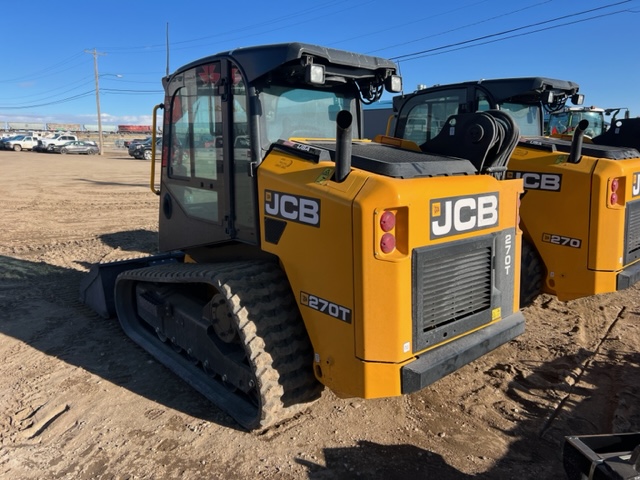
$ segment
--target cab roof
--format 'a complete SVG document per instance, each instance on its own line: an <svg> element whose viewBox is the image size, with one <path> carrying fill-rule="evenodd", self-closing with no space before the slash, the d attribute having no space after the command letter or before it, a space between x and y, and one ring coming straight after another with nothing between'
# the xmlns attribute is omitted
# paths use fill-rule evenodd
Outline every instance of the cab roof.
<svg viewBox="0 0 640 480"><path fill-rule="evenodd" d="M453 89L454 88L464 88L472 86L481 86L489 92L497 103L509 99L521 97L536 97L545 92L551 91L555 94L570 96L576 94L579 89L579 85L575 82L543 77L514 77L512 78L486 79L474 81L469 81L444 85L435 85L424 90L425 91L433 91L439 88Z"/></svg>
<svg viewBox="0 0 640 480"><path fill-rule="evenodd" d="M181 67L169 76L174 76L199 65L209 63L222 58L231 59L239 65L244 72L248 81L252 82L262 76L287 64L294 63L300 65L308 59L314 63L325 65L326 75L334 74L356 79L370 77L376 73L390 71L395 75L397 67L392 61L377 57L366 55L309 44L296 42L238 48L202 58Z"/></svg>

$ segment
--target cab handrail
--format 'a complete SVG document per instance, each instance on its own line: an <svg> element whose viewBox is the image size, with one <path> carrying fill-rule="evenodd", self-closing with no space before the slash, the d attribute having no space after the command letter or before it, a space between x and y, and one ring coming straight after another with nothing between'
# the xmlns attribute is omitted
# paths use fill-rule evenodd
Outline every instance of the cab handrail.
<svg viewBox="0 0 640 480"><path fill-rule="evenodd" d="M151 158L151 164L150 187L151 191L157 195L160 195L160 190L155 188L155 171L156 149L157 118L157 110L161 108L164 109L164 104L159 104L154 106L152 118L152 123Z"/></svg>

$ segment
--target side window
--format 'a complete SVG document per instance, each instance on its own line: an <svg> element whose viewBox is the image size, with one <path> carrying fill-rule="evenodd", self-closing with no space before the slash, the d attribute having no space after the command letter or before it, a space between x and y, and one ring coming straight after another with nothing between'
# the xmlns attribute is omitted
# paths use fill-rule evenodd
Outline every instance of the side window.
<svg viewBox="0 0 640 480"><path fill-rule="evenodd" d="M222 113L221 100L217 90L220 80L220 64L216 62L187 71L181 79L182 85L172 98L171 109L170 141L164 151L168 154L168 177L176 181L169 184L171 190L188 215L216 223L221 223L223 216L224 193L222 147L216 139L222 136L221 117Z"/></svg>
<svg viewBox="0 0 640 480"><path fill-rule="evenodd" d="M466 89L438 91L415 96L403 109L398 120L399 130L402 134L402 138L410 140L420 144L435 137L440 132L449 116L457 114L460 106L466 104Z"/></svg>
<svg viewBox="0 0 640 480"><path fill-rule="evenodd" d="M520 135L527 136L535 136L542 135L541 127L540 106L536 104L536 105L521 104L517 103L504 102L500 104L500 109L509 113L514 121L519 126Z"/></svg>
<svg viewBox="0 0 640 480"><path fill-rule="evenodd" d="M487 98L485 93L481 91L476 92L476 97L477 111L486 111L491 109L491 106L489 101Z"/></svg>
<svg viewBox="0 0 640 480"><path fill-rule="evenodd" d="M233 127L232 131L233 135L234 191L234 202L235 208L234 217L235 227L239 236L246 239L253 238L255 227L253 179L249 175L250 164L252 160L251 145L251 139L248 124L249 115L247 107L246 87L242 78L236 67L232 67L231 74L233 81Z"/></svg>
<svg viewBox="0 0 640 480"><path fill-rule="evenodd" d="M568 114L564 112L560 112L558 113L554 113L550 115L548 128L550 134L562 134L566 133L569 127L570 118Z"/></svg>

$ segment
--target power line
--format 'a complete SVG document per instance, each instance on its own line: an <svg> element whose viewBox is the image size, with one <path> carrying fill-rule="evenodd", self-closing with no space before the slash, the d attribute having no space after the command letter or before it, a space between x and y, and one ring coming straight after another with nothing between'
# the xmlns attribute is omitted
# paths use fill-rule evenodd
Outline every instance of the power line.
<svg viewBox="0 0 640 480"><path fill-rule="evenodd" d="M412 40L393 45L390 45L385 47L370 51L367 53L374 53L410 44L411 43L416 43L423 40L440 36L457 31L465 29L469 27L475 26L518 13L548 3L553 0L546 0L498 15L493 16L479 21L460 26L455 28ZM407 25L416 23L421 21L416 21L405 24ZM447 13L451 13L460 9L457 9ZM478 5L475 4L471 6Z"/></svg>
<svg viewBox="0 0 640 480"><path fill-rule="evenodd" d="M83 93L62 99L45 103L27 105L13 106L0 106L0 109L7 110L25 109L41 107L73 101L90 95L94 95L95 91L91 90Z"/></svg>
<svg viewBox="0 0 640 480"><path fill-rule="evenodd" d="M313 15L312 19L314 21L324 16L330 15L334 15L339 12L332 11L320 16L313 14L317 11L325 11L331 7L345 5L341 0L332 0L298 12L282 15L239 28L235 23L232 29L223 31L216 31L216 34L185 40L171 42L170 47L180 50L180 49L196 47L202 45L193 45L189 47L177 47L180 45L199 42L211 39L216 39L218 44L224 41L231 41L237 38L247 38L244 34L240 37L234 37L228 40L220 40L229 35L247 32L255 33L257 28L266 27L270 33L274 30L273 25L278 23L287 22L296 18L303 17L311 14ZM166 48L166 44L157 44L129 47L112 47L104 46L100 48L114 54L124 52L136 52L141 50L148 51L161 51ZM371 0L352 5L348 8L354 8L374 2Z"/></svg>
<svg viewBox="0 0 640 480"><path fill-rule="evenodd" d="M505 35L537 26L554 22L579 15L582 15L627 3L633 0L626 0L595 8L554 18L549 20L542 21L515 28L454 43L417 52L391 57L391 60L397 61L405 59L407 61L423 57L434 52L445 50L450 51L455 51L453 50L446 50L455 47L465 45L487 39ZM548 28L539 30L540 31L551 29L591 20L630 11L628 9L619 11L574 21ZM476 45L471 45L466 47L462 47L454 50L466 49ZM397 45L399 46L415 42L415 40ZM495 41L500 41L505 39L514 37L516 35L503 38ZM532 33L536 33L537 31L533 31L522 35L527 35ZM488 44L493 42L484 42Z"/></svg>
<svg viewBox="0 0 640 480"><path fill-rule="evenodd" d="M65 69L59 70L59 68L82 56L82 51L68 58L55 63L53 66L40 68L37 74L24 75L22 76L9 79L0 80L0 83L14 83L23 81L27 81L35 79L40 79L59 74L86 63L87 62L79 62Z"/></svg>
<svg viewBox="0 0 640 480"><path fill-rule="evenodd" d="M489 0L482 0L469 5L465 5L449 10L417 19L412 21L408 21L403 17L404 22L400 25L397 25L382 29L379 29L365 34L352 37L328 44L328 46L335 45L372 36L378 36L383 33L399 29L406 29L408 25L412 25L417 23L423 25L428 21L440 17L461 11L487 2ZM383 48L371 51L368 53L384 50L390 47ZM552 0L546 0L544 3ZM439 33L433 36L441 35ZM459 27L464 28L466 27Z"/></svg>
<svg viewBox="0 0 640 480"><path fill-rule="evenodd" d="M615 15L622 13L629 12L629 10L624 10L600 15L597 16L556 25L542 28L528 32L520 33L511 35L501 38L490 40L472 45L462 46L458 48L452 48L448 50L432 53L426 53L422 55L410 58L404 61L408 61L420 58L439 55L465 49L497 42L513 38L530 35L544 31L551 30L565 26L586 22L595 19Z"/></svg>
<svg viewBox="0 0 640 480"><path fill-rule="evenodd" d="M164 94L164 90L145 90L123 89L115 89L101 88L100 92L110 92L126 94L132 93L137 94L158 94L156 93Z"/></svg>

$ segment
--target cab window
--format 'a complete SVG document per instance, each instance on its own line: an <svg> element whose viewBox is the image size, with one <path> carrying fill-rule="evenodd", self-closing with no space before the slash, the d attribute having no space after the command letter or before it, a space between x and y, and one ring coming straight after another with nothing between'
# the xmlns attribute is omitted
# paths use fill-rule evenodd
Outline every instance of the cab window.
<svg viewBox="0 0 640 480"><path fill-rule="evenodd" d="M416 96L407 103L400 115L398 122L398 130L403 132L402 138L421 144L435 137L440 132L449 116L457 114L461 105L466 105L466 89L454 89L450 90L438 91Z"/></svg>
<svg viewBox="0 0 640 480"><path fill-rule="evenodd" d="M223 171L222 150L216 140L222 135L221 100L216 87L220 77L220 63L216 62L187 71L178 80L183 84L172 97L170 134L169 143L165 151L169 152L168 177L175 180L169 186L175 197L190 216L219 223L223 217L222 204L224 196L224 183L221 177Z"/></svg>

